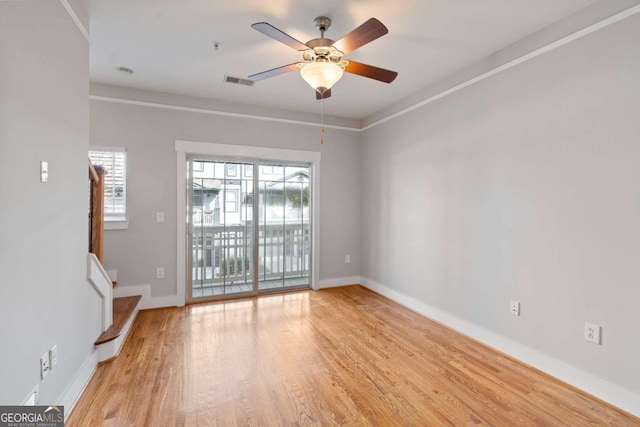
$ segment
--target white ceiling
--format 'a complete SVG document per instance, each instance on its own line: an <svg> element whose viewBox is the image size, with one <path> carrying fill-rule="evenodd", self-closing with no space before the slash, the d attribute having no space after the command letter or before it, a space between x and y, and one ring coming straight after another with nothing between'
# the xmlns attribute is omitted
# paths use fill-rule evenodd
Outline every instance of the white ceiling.
<svg viewBox="0 0 640 427"><path fill-rule="evenodd" d="M330 0L320 1L298 0L237 0L233 1L191 0L82 0L90 16L91 34L91 81L122 86L316 114L320 108L311 89L295 71L258 82L252 88L222 82L225 75L244 78L255 73L298 61L300 57L298 52L252 29L251 23L266 21L303 42L319 36L313 25L314 18L323 14L334 21L325 36L337 40L371 17L376 17L388 27L390 33L349 54L345 58L397 71L400 75L393 83L387 84L347 73L332 89L333 96L324 102L324 110L327 115L357 119L362 119L545 27L579 11L598 0ZM119 65L133 69L134 75L127 75L116 70ZM219 51L214 50L213 42L220 42Z"/></svg>

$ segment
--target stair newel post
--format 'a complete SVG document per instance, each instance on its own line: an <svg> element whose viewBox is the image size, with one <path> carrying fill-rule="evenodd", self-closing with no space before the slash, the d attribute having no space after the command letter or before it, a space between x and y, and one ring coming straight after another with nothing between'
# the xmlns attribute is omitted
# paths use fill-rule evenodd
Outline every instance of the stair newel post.
<svg viewBox="0 0 640 427"><path fill-rule="evenodd" d="M90 229L89 233L90 239L90 252L94 253L100 262L103 263L104 229L104 177L107 171L101 166L92 166L98 179L93 178L93 174L89 174L92 176L91 183L90 218Z"/></svg>

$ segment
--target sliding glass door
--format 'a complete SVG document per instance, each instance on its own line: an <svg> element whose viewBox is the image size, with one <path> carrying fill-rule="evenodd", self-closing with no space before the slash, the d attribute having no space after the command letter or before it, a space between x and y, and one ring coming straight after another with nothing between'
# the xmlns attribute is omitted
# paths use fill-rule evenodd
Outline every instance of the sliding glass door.
<svg viewBox="0 0 640 427"><path fill-rule="evenodd" d="M188 300L214 299L309 287L310 283L311 242L310 205L310 166L254 161L239 162L196 157L188 158L189 184L189 243Z"/></svg>

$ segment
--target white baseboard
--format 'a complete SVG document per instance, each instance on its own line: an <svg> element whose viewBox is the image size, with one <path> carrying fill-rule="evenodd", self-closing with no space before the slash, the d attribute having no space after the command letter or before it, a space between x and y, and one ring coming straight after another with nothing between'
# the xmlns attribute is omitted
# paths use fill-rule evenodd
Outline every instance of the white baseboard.
<svg viewBox="0 0 640 427"><path fill-rule="evenodd" d="M142 284L144 285L117 286L113 291L114 298L117 297L122 297L139 295L143 296L139 304L139 309L148 309L166 307L172 307L177 306L177 295L159 296L151 297L151 288L150 284Z"/></svg>
<svg viewBox="0 0 640 427"><path fill-rule="evenodd" d="M320 280L318 289L322 289L327 288L343 286L347 285L360 284L361 280L360 276L345 276L347 277L342 277L326 279Z"/></svg>
<svg viewBox="0 0 640 427"><path fill-rule="evenodd" d="M87 358L79 370L78 370L69 384L56 402L65 407L65 421L69 416L78 400L94 374L96 370L98 362L98 351L92 351L91 355Z"/></svg>
<svg viewBox="0 0 640 427"><path fill-rule="evenodd" d="M177 295L170 295L166 296L162 296L150 297L148 308L174 307L179 306L178 301Z"/></svg>
<svg viewBox="0 0 640 427"><path fill-rule="evenodd" d="M636 416L640 416L640 395L616 384L605 380L543 353L483 328L440 309L431 306L420 301L362 276L360 284L418 313L428 317L536 368L573 386Z"/></svg>
<svg viewBox="0 0 640 427"><path fill-rule="evenodd" d="M152 297L150 293L150 284L139 285L117 286L113 291L114 298L138 295L143 296L139 305L139 309L147 309L179 306L177 295L160 296ZM319 281L318 289L357 284L360 284L360 276L346 276L336 278L324 279Z"/></svg>

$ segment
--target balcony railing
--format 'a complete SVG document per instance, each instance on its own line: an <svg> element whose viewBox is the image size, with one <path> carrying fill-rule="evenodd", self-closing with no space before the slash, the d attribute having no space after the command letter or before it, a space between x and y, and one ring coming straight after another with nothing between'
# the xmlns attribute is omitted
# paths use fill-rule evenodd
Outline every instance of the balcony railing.
<svg viewBox="0 0 640 427"><path fill-rule="evenodd" d="M207 224L209 218L199 215L199 222L193 224L192 259L192 281L194 287L204 287L225 284L244 284L253 282L253 265L252 258L253 228L251 224L227 226ZM278 224L260 224L258 239L259 243L258 274L260 281L279 280L308 277L310 261L310 228L308 223L279 222Z"/></svg>

